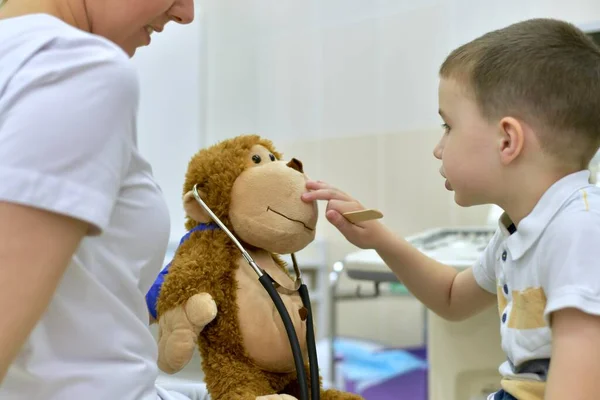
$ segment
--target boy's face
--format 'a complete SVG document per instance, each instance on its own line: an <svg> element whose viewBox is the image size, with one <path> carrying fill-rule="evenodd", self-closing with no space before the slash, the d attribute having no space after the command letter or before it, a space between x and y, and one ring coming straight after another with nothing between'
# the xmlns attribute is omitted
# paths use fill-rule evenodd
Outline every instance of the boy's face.
<svg viewBox="0 0 600 400"><path fill-rule="evenodd" d="M439 87L439 104L440 114L444 122L444 134L434 150L434 156L443 162L439 172L446 178L446 189L455 191L455 200L458 205L469 206L488 203L492 202L492 193L497 189L495 184L499 183L496 179L499 163L497 142L496 127L483 118L476 104L463 85L455 80L442 78Z"/></svg>

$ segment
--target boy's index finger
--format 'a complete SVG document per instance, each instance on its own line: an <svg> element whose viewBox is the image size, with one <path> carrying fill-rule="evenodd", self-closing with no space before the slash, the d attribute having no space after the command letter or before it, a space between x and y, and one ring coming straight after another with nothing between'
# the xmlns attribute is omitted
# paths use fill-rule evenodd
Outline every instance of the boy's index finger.
<svg viewBox="0 0 600 400"><path fill-rule="evenodd" d="M315 190L329 188L330 186L326 183L321 181L317 181L309 180L306 183L306 188L311 190Z"/></svg>
<svg viewBox="0 0 600 400"><path fill-rule="evenodd" d="M340 200L349 201L350 199L344 194L333 189L319 189L308 192L302 194L302 199L306 201L323 200Z"/></svg>

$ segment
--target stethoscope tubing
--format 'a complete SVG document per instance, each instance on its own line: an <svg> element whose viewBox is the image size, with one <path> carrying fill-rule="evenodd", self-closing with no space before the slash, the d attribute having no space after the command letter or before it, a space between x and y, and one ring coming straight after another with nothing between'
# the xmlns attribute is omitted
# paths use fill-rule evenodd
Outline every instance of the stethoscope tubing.
<svg viewBox="0 0 600 400"><path fill-rule="evenodd" d="M270 275L259 267L237 239L204 202L199 195L196 184L193 188L193 194L196 200L209 215L214 222L228 235L258 276L258 280L270 296L276 307L279 313L287 333L292 350L300 393L300 400L309 400L308 393L308 383L301 350L298 338L290 316L274 284L274 281ZM312 313L309 294L307 286L302 282L294 254L291 254L296 274L301 283L298 289L303 305L307 310L307 324L306 337L309 361L311 384L311 400L320 400L320 382Z"/></svg>

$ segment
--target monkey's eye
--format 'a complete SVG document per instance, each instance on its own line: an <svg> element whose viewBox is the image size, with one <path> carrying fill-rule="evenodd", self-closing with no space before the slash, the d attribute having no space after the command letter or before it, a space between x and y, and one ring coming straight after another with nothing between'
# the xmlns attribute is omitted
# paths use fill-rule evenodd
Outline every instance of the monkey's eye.
<svg viewBox="0 0 600 400"><path fill-rule="evenodd" d="M275 157L273 154L269 154L269 157L271 161L275 161L276 158Z"/></svg>
<svg viewBox="0 0 600 400"><path fill-rule="evenodd" d="M258 155L256 154L252 156L252 160L255 164L259 164L261 161L261 157Z"/></svg>

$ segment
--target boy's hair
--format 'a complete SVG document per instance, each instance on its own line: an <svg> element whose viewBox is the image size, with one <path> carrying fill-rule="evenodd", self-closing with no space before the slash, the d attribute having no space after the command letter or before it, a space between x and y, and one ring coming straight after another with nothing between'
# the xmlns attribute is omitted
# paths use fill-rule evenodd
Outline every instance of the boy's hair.
<svg viewBox="0 0 600 400"><path fill-rule="evenodd" d="M495 120L509 115L525 121L534 128L543 149L569 164L585 169L600 145L600 48L578 28L566 22L550 19L530 19L488 33L454 50L446 59L440 69L440 77L454 79L465 85L468 93L473 96L483 116L489 120Z"/></svg>

